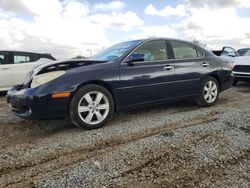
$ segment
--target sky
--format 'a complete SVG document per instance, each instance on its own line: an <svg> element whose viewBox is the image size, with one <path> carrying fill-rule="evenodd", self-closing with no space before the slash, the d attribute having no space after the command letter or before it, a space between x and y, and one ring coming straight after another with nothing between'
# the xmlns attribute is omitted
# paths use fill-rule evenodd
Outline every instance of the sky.
<svg viewBox="0 0 250 188"><path fill-rule="evenodd" d="M60 59L67 58L71 58L78 55L87 56L95 53L116 43L128 40L139 39L151 37L157 37L176 38L191 41L195 39L200 41L205 44L207 49L219 49L225 46L231 46L237 49L245 47L250 47L250 0L153 0L126 0L122 1L100 0L0 0L0 49L9 50L31 51L36 52L50 53Z"/></svg>

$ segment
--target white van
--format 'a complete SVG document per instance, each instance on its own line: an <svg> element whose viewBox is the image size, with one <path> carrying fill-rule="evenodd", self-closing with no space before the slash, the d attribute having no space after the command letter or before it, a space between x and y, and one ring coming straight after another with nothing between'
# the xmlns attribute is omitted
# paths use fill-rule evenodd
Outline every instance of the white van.
<svg viewBox="0 0 250 188"><path fill-rule="evenodd" d="M12 51L0 51L0 92L3 91L8 91L12 86L23 83L26 77L27 73L28 73L35 67L47 62L56 60L52 55L48 54L44 54L28 52Z"/></svg>

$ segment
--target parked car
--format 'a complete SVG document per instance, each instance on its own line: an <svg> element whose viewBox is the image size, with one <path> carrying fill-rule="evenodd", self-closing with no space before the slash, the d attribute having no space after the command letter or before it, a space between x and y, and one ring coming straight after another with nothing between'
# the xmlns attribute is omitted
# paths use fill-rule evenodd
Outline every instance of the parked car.
<svg viewBox="0 0 250 188"><path fill-rule="evenodd" d="M243 55L246 56L250 56L250 50L248 51Z"/></svg>
<svg viewBox="0 0 250 188"><path fill-rule="evenodd" d="M43 54L26 52L14 51L0 51L0 91L6 91L8 90L15 85L23 83L28 72L29 72L35 67L42 64L56 59L49 54Z"/></svg>
<svg viewBox="0 0 250 188"><path fill-rule="evenodd" d="M221 49L223 50L216 50L212 51L214 54L225 59L230 62L233 63L233 60L235 57L239 57L240 56L236 50L231 47L227 46L226 46Z"/></svg>
<svg viewBox="0 0 250 188"><path fill-rule="evenodd" d="M121 43L113 46L96 55L90 60L72 60L52 62L47 64L42 65L34 70L28 79L21 85L15 86L8 92L7 101L11 107L11 111L18 116L25 118L48 118L69 117L76 126L89 129L103 127L112 116L114 111L120 111L126 109L172 100L191 98L195 99L198 104L202 106L210 106L215 104L219 98L219 93L231 87L233 81L232 70L228 63L206 50L192 43L174 39L155 38L155 39L136 40Z"/></svg>
<svg viewBox="0 0 250 188"><path fill-rule="evenodd" d="M238 85L236 84L240 81L245 81L250 82L250 56L243 56L234 60L234 66L233 71L235 79L234 81L234 85Z"/></svg>
<svg viewBox="0 0 250 188"><path fill-rule="evenodd" d="M250 51L248 51L243 55L245 56L240 56L233 48L229 47L222 47L224 48L220 51L213 51L214 53L215 54L233 63L233 69L234 77L235 77L233 85L238 85L236 84L240 81L250 81Z"/></svg>
<svg viewBox="0 0 250 188"><path fill-rule="evenodd" d="M250 55L250 48L244 48L237 50L237 51L240 56L244 56L248 54Z"/></svg>

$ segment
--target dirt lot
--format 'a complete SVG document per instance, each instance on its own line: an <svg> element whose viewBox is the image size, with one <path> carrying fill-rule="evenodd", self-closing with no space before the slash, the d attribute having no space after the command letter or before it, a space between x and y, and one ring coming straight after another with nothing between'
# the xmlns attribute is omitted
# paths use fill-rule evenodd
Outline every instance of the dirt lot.
<svg viewBox="0 0 250 188"><path fill-rule="evenodd" d="M208 108L200 108L192 102L183 102L167 104L162 106L138 111L133 111L116 115L114 119L105 128L89 131L80 130L71 125L67 120L49 121L25 121L11 115L5 102L4 96L0 97L0 187L136 187L250 187L250 84L242 83L240 85L221 94L219 102L216 106Z"/></svg>

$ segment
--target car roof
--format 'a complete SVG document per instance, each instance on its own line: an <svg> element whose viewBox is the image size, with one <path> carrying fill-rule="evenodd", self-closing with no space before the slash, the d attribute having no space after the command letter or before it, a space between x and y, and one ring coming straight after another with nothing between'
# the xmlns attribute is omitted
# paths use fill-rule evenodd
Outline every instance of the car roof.
<svg viewBox="0 0 250 188"><path fill-rule="evenodd" d="M141 41L145 41L156 40L172 40L179 41L183 42L192 43L192 42L180 39L173 38L159 37L151 37L147 38L141 39Z"/></svg>
<svg viewBox="0 0 250 188"><path fill-rule="evenodd" d="M23 53L29 53L33 54L46 55L52 55L49 53L44 53L34 52L24 51L10 50L0 50L0 52L10 52Z"/></svg>
<svg viewBox="0 0 250 188"><path fill-rule="evenodd" d="M194 43L190 41L184 40L173 38L159 37L148 37L150 38L145 38L132 40L122 41L125 42L131 42L135 41L140 42L144 42L154 40L171 40L183 42L190 43L194 44Z"/></svg>
<svg viewBox="0 0 250 188"><path fill-rule="evenodd" d="M190 44L202 49L202 50L206 50L206 49L196 44L191 41L184 40L180 39L173 38L159 37L148 37L150 38L146 38L139 40L130 40L133 41L138 41L140 43L146 42L154 40L166 40L170 41L169 40L182 42Z"/></svg>

